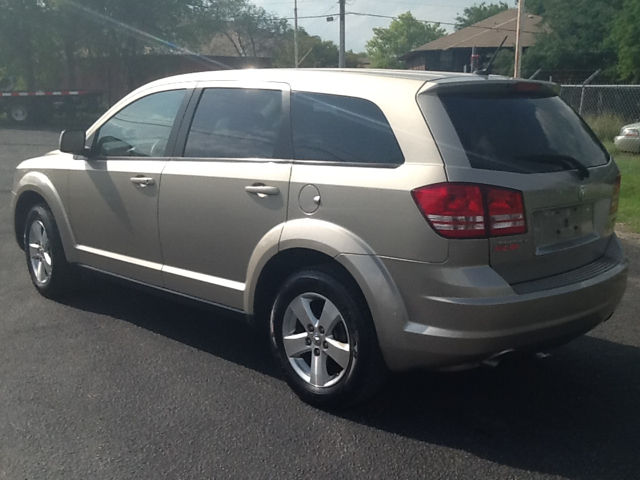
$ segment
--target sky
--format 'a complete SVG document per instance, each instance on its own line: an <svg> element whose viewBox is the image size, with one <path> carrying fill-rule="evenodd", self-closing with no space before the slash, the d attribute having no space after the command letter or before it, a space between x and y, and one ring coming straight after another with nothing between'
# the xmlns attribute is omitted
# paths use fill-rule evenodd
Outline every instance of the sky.
<svg viewBox="0 0 640 480"><path fill-rule="evenodd" d="M463 13L464 9L475 4L480 4L481 0L346 0L345 35L345 49L357 52L365 51L365 43L374 36L372 29L378 27L387 28L393 19L356 15L349 15L350 12L389 17L394 17L409 10L417 20L441 22L441 27L449 32L453 32L453 26L444 23L454 23L457 15ZM330 40L337 44L339 43L339 5L337 0L298 0L298 24L310 34L319 36L324 40ZM293 27L294 5L294 0L253 0L253 2L268 11L284 18L291 18L290 23ZM507 0L510 7L515 5L515 0ZM327 22L326 17L332 15L334 22ZM302 18L300 17L325 16L322 18ZM485 0L486 3L498 3L498 1Z"/></svg>

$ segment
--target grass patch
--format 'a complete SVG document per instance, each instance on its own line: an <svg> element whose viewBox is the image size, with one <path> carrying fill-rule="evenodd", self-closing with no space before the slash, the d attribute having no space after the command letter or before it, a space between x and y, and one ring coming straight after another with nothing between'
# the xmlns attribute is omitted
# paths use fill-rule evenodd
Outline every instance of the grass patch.
<svg viewBox="0 0 640 480"><path fill-rule="evenodd" d="M619 116L612 114L603 114L596 116L590 116L588 115L584 116L584 120L591 128L599 139L604 142L612 142L615 136L617 136L623 126L629 123Z"/></svg>
<svg viewBox="0 0 640 480"><path fill-rule="evenodd" d="M624 224L631 230L640 234L640 155L635 155L619 152L611 142L605 142L605 146L614 157L622 175L619 209L616 222Z"/></svg>

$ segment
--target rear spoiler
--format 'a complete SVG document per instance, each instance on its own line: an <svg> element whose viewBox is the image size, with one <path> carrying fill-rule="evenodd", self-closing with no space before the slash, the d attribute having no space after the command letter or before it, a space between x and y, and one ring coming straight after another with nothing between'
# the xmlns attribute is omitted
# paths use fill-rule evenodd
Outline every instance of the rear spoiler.
<svg viewBox="0 0 640 480"><path fill-rule="evenodd" d="M475 75L464 76L437 80L425 83L422 88L418 91L418 95L423 94L433 94L462 92L484 92L488 93L511 92L527 92L553 96L559 95L561 89L561 85L551 82L509 78L498 76L490 76L486 77Z"/></svg>

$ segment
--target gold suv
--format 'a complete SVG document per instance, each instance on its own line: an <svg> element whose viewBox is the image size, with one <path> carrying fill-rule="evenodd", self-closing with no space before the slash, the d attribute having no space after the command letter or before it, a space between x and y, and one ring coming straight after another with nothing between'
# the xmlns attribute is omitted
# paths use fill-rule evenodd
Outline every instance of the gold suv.
<svg viewBox="0 0 640 480"><path fill-rule="evenodd" d="M614 230L620 182L617 165L583 121L558 96L552 84L474 74L357 70L253 70L200 73L164 79L139 88L114 106L86 132L63 131L58 151L24 162L17 168L13 190L16 241L25 250L27 267L37 291L50 298L62 293L72 279L76 265L233 310L271 332L272 348L290 386L305 401L324 408L345 405L367 398L381 385L387 371L468 366L499 358L507 353L524 354L566 342L611 317L624 292L628 267Z"/></svg>

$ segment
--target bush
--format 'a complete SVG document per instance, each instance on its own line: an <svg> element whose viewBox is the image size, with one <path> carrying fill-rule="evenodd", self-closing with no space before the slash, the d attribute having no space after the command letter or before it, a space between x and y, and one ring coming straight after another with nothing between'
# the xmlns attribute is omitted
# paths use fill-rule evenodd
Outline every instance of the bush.
<svg viewBox="0 0 640 480"><path fill-rule="evenodd" d="M613 114L604 114L597 116L585 116L584 119L586 122L592 129L599 139L603 142L609 142L613 141L613 138L618 135L622 126L628 123L620 116Z"/></svg>

